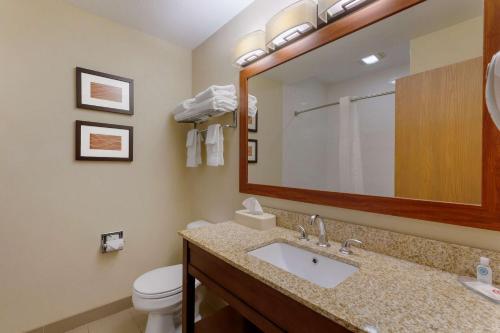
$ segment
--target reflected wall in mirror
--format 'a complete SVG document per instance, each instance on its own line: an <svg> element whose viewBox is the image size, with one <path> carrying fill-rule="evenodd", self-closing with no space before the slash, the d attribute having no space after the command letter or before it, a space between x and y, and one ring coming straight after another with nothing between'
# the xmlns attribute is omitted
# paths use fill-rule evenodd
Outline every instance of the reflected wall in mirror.
<svg viewBox="0 0 500 333"><path fill-rule="evenodd" d="M428 0L402 12L250 78L248 82L248 91L258 99L259 129L257 133L248 133L248 138L259 140L259 163L248 165L248 183L378 196L471 204L481 204L483 83L483 0Z"/></svg>

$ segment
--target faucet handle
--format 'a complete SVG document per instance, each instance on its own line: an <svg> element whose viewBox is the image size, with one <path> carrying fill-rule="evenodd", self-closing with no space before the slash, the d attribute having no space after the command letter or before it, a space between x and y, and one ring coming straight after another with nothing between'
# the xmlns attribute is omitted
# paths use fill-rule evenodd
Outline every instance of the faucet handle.
<svg viewBox="0 0 500 333"><path fill-rule="evenodd" d="M363 244L364 243L356 239L349 239L345 241L344 242L342 246L339 251L340 252L343 254L349 255L353 253L352 249L351 251L351 246L352 244L356 244L359 246Z"/></svg>
<svg viewBox="0 0 500 333"><path fill-rule="evenodd" d="M310 216L309 224L312 225L313 225L317 218L319 218L321 217L317 214L313 214L315 215Z"/></svg>
<svg viewBox="0 0 500 333"><path fill-rule="evenodd" d="M301 240L305 240L308 241L309 239L308 234L304 227L302 225L298 225L298 229L300 233L299 239Z"/></svg>

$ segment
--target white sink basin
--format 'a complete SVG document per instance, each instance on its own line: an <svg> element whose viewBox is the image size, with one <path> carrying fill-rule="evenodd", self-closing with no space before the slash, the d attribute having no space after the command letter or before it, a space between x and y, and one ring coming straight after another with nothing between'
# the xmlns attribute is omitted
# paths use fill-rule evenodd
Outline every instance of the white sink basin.
<svg viewBox="0 0 500 333"><path fill-rule="evenodd" d="M276 242L248 252L248 254L258 258L313 283L326 288L333 288L353 274L358 271L357 267L342 262L284 243Z"/></svg>

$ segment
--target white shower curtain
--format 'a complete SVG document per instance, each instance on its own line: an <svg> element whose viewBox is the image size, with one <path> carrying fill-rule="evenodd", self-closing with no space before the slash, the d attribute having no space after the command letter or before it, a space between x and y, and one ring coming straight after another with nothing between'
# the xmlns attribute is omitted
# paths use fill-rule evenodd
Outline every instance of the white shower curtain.
<svg viewBox="0 0 500 333"><path fill-rule="evenodd" d="M351 101L351 97L342 97L340 100L340 122L339 127L340 131L339 140L339 162L340 184L340 191L348 193L364 193L364 185L362 163L361 144L360 139L359 120L358 111L355 103Z"/></svg>

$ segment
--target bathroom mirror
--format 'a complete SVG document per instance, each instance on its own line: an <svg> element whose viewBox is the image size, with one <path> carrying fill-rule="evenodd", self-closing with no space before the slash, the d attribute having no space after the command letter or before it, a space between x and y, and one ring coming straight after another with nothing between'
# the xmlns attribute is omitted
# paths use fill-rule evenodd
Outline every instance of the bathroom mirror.
<svg viewBox="0 0 500 333"><path fill-rule="evenodd" d="M484 142L485 133L490 133L491 120L484 112L484 90L485 66L491 58L485 45L484 31L492 33L484 11L495 9L497 0L488 4L482 0L443 0L409 1L379 0L365 8L328 25L297 42L278 51L241 71L241 102L246 104L250 94L257 99L258 118L242 118L242 148L240 186L242 192L427 219L467 225L474 224L469 217L457 223L452 210L463 209L469 213L483 209L487 196L497 197L499 191L486 192L483 183L490 170L488 164L490 152L499 156L498 147ZM259 158L248 163L244 158L257 153ZM256 122L256 130L247 131L248 122ZM497 221L490 228L500 228ZM474 225L485 225L484 219ZM450 213L442 214L445 206Z"/></svg>

